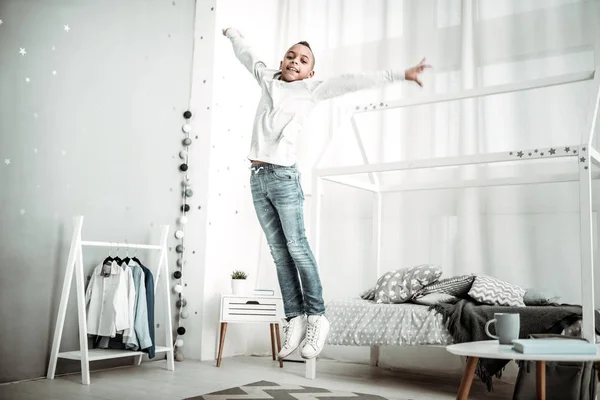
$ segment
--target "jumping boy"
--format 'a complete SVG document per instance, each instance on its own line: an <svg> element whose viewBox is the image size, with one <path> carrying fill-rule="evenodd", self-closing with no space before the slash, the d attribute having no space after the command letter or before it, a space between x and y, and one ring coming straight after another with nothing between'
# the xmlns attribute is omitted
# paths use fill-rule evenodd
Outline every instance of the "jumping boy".
<svg viewBox="0 0 600 400"><path fill-rule="evenodd" d="M421 86L420 74L427 67L424 58L417 66L401 71L385 71L344 75L323 81L313 80L315 59L309 44L305 42L296 43L287 51L277 70L270 69L256 56L236 28L223 29L223 34L231 40L235 55L254 77L263 90L254 121L250 152L248 157L251 162L251 190L257 217L266 237L275 265L282 295L287 323L283 327L284 339L279 358L286 358L304 342L301 352L303 358L310 359L319 355L325 343L330 324L326 318L321 284L315 259L306 238L303 213L304 196L300 182L300 173L296 167L296 141L307 117L319 101L343 95L347 93L407 80L414 81Z"/></svg>

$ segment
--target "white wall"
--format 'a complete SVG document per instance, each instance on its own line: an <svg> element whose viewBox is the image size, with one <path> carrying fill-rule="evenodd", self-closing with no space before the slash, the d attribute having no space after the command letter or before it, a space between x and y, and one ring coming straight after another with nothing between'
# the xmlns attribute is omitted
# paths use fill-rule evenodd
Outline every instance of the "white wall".
<svg viewBox="0 0 600 400"><path fill-rule="evenodd" d="M210 255L209 239L210 214L213 207L210 201L210 193L213 177L212 154L214 150L212 143L213 93L216 77L214 68L216 0L196 0L194 12L193 53L193 64L191 80L190 110L194 113L190 122L192 143L188 151L189 171L180 174L179 188L185 175L192 183L194 196L189 199L190 210L187 214L188 223L177 228L184 230L185 234L182 242L185 248L184 266L181 268L183 291L180 297L186 300L186 306L176 310L175 317L179 325L187 329L184 335L175 335L175 340L183 339L183 346L177 346L177 354L183 355L185 359L201 359L205 326L205 293L209 293L214 282L210 274L212 264L208 262ZM182 312L187 312L188 318L181 318ZM180 132L180 141L184 137Z"/></svg>
<svg viewBox="0 0 600 400"><path fill-rule="evenodd" d="M230 274L233 270L241 269L249 273L249 283L254 286L257 282L257 269L260 237L249 188L249 163L246 157L248 152L255 107L260 91L251 76L234 57L229 40L221 34L222 27L236 26L235 22L246 17L257 9L251 2L241 2L231 9L227 9L227 2L218 2L216 9L216 23L214 31L206 34L214 35L215 57L203 61L214 69L213 90L211 109L211 157L208 171L209 195L207 206L206 259L202 279L204 285L202 298L203 302L203 333L200 351L194 352L192 357L207 360L215 360L219 327L220 294L231 292ZM228 329L223 357L247 352L245 337L252 337L246 333L253 327L231 324ZM264 21L275 21L274 7L277 2L269 2L265 8ZM264 35L275 34L275 24L256 23L255 27L262 30ZM259 336L264 348L271 348L268 327L263 327L264 334ZM200 293L194 293L194 298L200 297ZM228 10L229 14L224 15L224 9ZM261 271L266 275L270 272Z"/></svg>
<svg viewBox="0 0 600 400"><path fill-rule="evenodd" d="M192 0L156 1L2 0L0 4L0 199L0 357L0 382L45 377L75 215L84 215L83 238L87 240L139 243L158 241L159 224L175 225L181 200L178 152L181 148L183 112L189 107L194 17ZM79 346L73 283L61 350L75 350ZM86 275L109 254L107 249L85 248L83 258ZM165 324L161 317L166 307L175 307L173 299L167 306L157 302L156 339L164 344ZM79 371L79 363L60 360L57 373ZM132 362L127 360L92 363L92 368L102 368ZM175 268L175 237L169 236L171 271ZM143 262L152 260L147 252L141 251L137 254ZM200 198L204 189L196 185L195 193Z"/></svg>

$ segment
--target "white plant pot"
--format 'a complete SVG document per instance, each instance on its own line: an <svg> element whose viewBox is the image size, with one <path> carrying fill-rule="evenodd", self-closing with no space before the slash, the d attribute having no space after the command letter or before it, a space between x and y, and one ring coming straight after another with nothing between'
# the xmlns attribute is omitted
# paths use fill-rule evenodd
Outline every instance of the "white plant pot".
<svg viewBox="0 0 600 400"><path fill-rule="evenodd" d="M247 284L247 280L245 279L232 279L231 282L232 287L232 291L234 295L243 295L247 294L247 289L248 291Z"/></svg>

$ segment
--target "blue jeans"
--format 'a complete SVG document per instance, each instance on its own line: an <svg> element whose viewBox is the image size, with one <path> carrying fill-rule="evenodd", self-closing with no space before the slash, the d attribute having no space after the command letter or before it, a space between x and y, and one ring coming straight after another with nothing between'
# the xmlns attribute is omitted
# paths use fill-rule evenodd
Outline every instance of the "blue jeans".
<svg viewBox="0 0 600 400"><path fill-rule="evenodd" d="M285 315L289 318L304 314L311 315L319 315L324 314L325 308L322 296L322 289L315 258L308 243L305 233L303 210L304 195L300 182L300 174L295 166L286 167L269 164L252 165L250 182L253 200L258 219L266 237L276 267L277 275L283 299Z"/></svg>

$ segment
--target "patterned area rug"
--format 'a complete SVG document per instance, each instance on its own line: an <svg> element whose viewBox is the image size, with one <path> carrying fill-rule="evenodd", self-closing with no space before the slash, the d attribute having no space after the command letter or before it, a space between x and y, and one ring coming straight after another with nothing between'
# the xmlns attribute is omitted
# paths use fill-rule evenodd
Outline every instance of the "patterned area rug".
<svg viewBox="0 0 600 400"><path fill-rule="evenodd" d="M208 394L187 398L184 400L267 400L271 399L278 400L308 400L312 399L327 400L389 400L380 396L360 393L337 391L333 391L325 389L307 386L293 385L286 384L282 385L266 381L257 382Z"/></svg>

